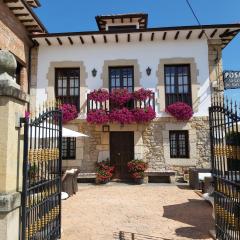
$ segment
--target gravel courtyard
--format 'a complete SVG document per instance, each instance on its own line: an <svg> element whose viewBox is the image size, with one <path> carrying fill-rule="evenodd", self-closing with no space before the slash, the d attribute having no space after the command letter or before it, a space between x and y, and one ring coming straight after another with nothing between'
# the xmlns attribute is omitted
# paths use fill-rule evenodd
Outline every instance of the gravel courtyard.
<svg viewBox="0 0 240 240"><path fill-rule="evenodd" d="M209 229L213 229L212 209L210 205L202 200L194 191L188 189L184 186L178 186L166 184L131 185L120 183L110 183L104 186L99 186L88 184L79 184L79 192L74 196L63 202L62 219L62 227L63 229L62 240L108 240L119 239L119 232L123 231L123 235L125 240L136 239L149 239L155 240L162 239L167 240L190 239L211 239L208 233ZM131 233L135 234L133 239Z"/></svg>

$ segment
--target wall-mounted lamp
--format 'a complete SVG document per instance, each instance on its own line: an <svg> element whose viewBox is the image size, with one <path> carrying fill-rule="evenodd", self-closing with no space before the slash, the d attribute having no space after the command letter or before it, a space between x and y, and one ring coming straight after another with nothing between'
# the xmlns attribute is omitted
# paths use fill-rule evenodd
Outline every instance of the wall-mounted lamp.
<svg viewBox="0 0 240 240"><path fill-rule="evenodd" d="M151 74L151 68L149 66L146 70L147 75L150 76Z"/></svg>
<svg viewBox="0 0 240 240"><path fill-rule="evenodd" d="M110 130L110 126L108 125L103 125L102 127L102 131L105 132L109 132Z"/></svg>
<svg viewBox="0 0 240 240"><path fill-rule="evenodd" d="M96 77L97 74L97 70L94 68L92 71L92 76L95 77Z"/></svg>

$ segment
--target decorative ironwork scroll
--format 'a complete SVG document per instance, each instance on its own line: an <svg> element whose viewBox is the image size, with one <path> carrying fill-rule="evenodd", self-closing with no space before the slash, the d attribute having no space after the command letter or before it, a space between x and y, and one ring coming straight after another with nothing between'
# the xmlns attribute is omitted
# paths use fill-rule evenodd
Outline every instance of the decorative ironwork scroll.
<svg viewBox="0 0 240 240"><path fill-rule="evenodd" d="M61 235L61 160L62 126L62 112L53 106L47 105L45 110L42 111L34 116L24 118L24 151L23 174L22 207L21 215L22 235L21 240L51 240L60 239Z"/></svg>

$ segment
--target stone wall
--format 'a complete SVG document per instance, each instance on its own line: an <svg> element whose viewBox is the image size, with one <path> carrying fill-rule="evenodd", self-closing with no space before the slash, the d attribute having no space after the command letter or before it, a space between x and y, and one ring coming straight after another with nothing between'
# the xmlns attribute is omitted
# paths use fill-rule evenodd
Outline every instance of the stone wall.
<svg viewBox="0 0 240 240"><path fill-rule="evenodd" d="M33 44L30 38L28 33L23 25L14 15L4 3L1 0L0 3L0 49L8 50L14 54L19 62L24 65L21 72L20 82L21 88L26 93L28 89L28 72L27 68L28 68L29 49Z"/></svg>
<svg viewBox="0 0 240 240"><path fill-rule="evenodd" d="M181 174L186 169L193 167L210 168L210 146L208 120L208 117L195 117L191 120L187 122L176 121L173 117L168 117L166 118L157 118L149 124L144 125L136 124L121 126L117 124L110 124L110 131L134 131L135 158L143 159L149 163L149 171L162 171L172 169L176 170ZM102 132L102 126L95 125L91 125L82 120L76 120L67 126L73 130L77 130L89 136L86 138L79 138L77 141L77 155L76 160L70 160L64 161L63 166L65 168L77 167L83 172L94 172L95 168L95 163L99 160L104 160L109 157L110 146L109 145L109 132ZM190 158L182 159L170 159L169 138L169 130L188 130L189 132Z"/></svg>

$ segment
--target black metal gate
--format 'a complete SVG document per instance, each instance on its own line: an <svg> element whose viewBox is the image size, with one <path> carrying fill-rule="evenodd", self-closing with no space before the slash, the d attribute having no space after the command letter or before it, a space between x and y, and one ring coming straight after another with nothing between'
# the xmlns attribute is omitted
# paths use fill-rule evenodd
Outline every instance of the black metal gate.
<svg viewBox="0 0 240 240"><path fill-rule="evenodd" d="M26 117L24 120L24 151L23 174L22 207L21 215L22 223L22 236L21 240L51 240L60 239L61 235L61 154L62 132L62 112L54 107L49 107L33 118Z"/></svg>
<svg viewBox="0 0 240 240"><path fill-rule="evenodd" d="M212 168L214 180L215 190L214 196L215 218L216 233L217 239L226 240L240 240L240 130L240 122L239 109L235 103L229 102L218 96L212 100L212 105L209 110L212 158Z"/></svg>

